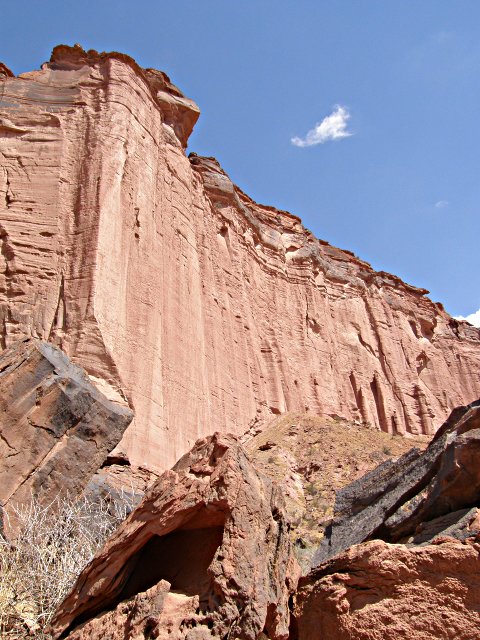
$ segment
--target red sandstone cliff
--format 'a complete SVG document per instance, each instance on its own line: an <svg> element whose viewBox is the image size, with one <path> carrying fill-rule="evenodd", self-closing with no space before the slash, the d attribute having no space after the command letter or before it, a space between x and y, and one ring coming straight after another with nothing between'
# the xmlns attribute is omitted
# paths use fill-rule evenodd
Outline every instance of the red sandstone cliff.
<svg viewBox="0 0 480 640"><path fill-rule="evenodd" d="M137 415L121 443L133 462L161 470L171 465L197 438L217 429L240 433L257 420L286 411L332 413L374 424L386 432L432 433L455 405L469 403L480 395L480 331L449 316L419 290L316 238L291 214L255 203L233 184L214 159L185 156L184 148L199 111L161 72L142 69L125 55L86 53L80 48L59 46L41 70L15 77L0 65L0 333L3 346L26 334L53 341L96 378L104 391L126 397Z"/></svg>

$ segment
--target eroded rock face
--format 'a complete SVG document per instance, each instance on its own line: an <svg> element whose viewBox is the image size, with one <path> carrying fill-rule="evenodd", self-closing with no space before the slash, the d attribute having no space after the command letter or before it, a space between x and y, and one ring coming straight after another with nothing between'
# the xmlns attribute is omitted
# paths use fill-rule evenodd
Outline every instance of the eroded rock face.
<svg viewBox="0 0 480 640"><path fill-rule="evenodd" d="M354 546L346 552L326 563L301 580L294 607L296 626L290 640L388 640L410 639L427 640L474 640L479 637L480 621L480 545L474 542L463 544L454 540L443 539L439 544L410 548L377 540Z"/></svg>
<svg viewBox="0 0 480 640"><path fill-rule="evenodd" d="M8 512L10 504L27 502L33 495L44 501L51 501L59 495L77 496L113 448L117 445L133 416L128 406L110 401L99 392L82 369L71 363L64 353L50 344L34 339L26 339L15 343L0 355L0 503Z"/></svg>
<svg viewBox="0 0 480 640"><path fill-rule="evenodd" d="M254 468L234 436L215 435L202 440L151 488L140 505L109 540L103 550L81 574L74 589L59 608L52 625L55 636L79 640L109 638L113 640L150 637L194 640L213 636L255 640L262 631L272 640L288 638L288 599L297 582L296 564L292 561L283 497L279 488Z"/></svg>
<svg viewBox="0 0 480 640"><path fill-rule="evenodd" d="M338 492L335 507L335 518L314 558L315 567L353 545L372 538L379 538L394 542L408 540L415 541L423 528L438 533L456 522L464 516L460 510L480 506L480 400L468 406L455 409L424 452L414 449L394 461L387 461L368 474ZM457 512L450 523L448 518L442 521L440 517Z"/></svg>
<svg viewBox="0 0 480 640"><path fill-rule="evenodd" d="M431 434L455 405L468 403L480 395L480 330L451 318L419 290L386 273L373 271L367 263L312 236L294 215L255 203L233 184L214 159L185 155L184 148L199 111L161 72L142 69L131 59L119 53L104 54L60 45L40 70L14 78L4 69L0 75L0 233L3 261L0 267L0 336L4 347L20 336L30 335L53 341L114 393L124 394L137 414L120 447L135 465L163 472L214 424L237 435L274 414L296 411L339 415L389 432Z"/></svg>

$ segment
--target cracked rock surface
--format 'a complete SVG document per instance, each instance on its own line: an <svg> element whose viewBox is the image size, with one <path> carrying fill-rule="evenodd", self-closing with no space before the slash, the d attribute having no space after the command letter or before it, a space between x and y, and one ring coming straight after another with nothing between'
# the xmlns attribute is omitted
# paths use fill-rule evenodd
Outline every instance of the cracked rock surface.
<svg viewBox="0 0 480 640"><path fill-rule="evenodd" d="M8 514L9 505L27 503L33 494L46 503L61 495L73 497L79 494L113 448L117 445L133 416L132 411L125 405L110 401L95 387L81 368L73 364L63 352L50 344L32 338L14 343L0 355L0 502Z"/></svg>
<svg viewBox="0 0 480 640"><path fill-rule="evenodd" d="M212 636L254 640L264 634L272 640L282 640L288 637L289 611L288 600L296 585L299 570L292 557L284 502L281 489L253 467L242 447L234 437L217 434L201 440L148 490L143 501L111 537L103 549L82 573L72 591L59 608L52 624L55 637L67 637L73 640L160 638L198 640Z"/></svg>
<svg viewBox="0 0 480 640"><path fill-rule="evenodd" d="M474 542L464 544L451 538L439 540L437 544L412 548L376 540L353 546L347 551L314 570L309 576L301 579L294 607L296 625L290 640L435 640L475 640L479 637L480 619L480 545Z"/></svg>

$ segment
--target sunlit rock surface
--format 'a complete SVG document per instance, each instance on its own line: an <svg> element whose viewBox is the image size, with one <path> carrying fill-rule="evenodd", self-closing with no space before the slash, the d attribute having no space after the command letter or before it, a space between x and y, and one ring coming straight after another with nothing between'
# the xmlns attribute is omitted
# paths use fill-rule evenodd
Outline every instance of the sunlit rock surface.
<svg viewBox="0 0 480 640"><path fill-rule="evenodd" d="M272 640L287 640L289 617L288 599L296 586L298 570L291 553L285 504L280 487L256 470L235 438L217 433L200 441L171 470L164 473L147 493L143 501L106 543L105 547L83 571L71 593L60 606L53 621L54 636L82 640L131 640L151 637L189 640L216 637L255 640L263 633Z"/></svg>
<svg viewBox="0 0 480 640"><path fill-rule="evenodd" d="M293 215L254 202L233 184L214 159L185 155L185 145L200 111L161 72L140 68L129 56L84 51L79 47L58 46L41 70L14 77L4 65L0 69L0 336L3 347L26 335L56 343L114 397L124 396L135 410L135 418L118 449L134 464L162 472L215 425L220 429L238 434L278 413L297 411L337 415L391 432L431 435L454 406L470 402L480 395L480 330L452 318L420 291L315 237Z"/></svg>
<svg viewBox="0 0 480 640"><path fill-rule="evenodd" d="M474 640L479 637L480 619L480 545L474 541L464 544L456 540L445 538L432 545L411 548L376 540L354 546L301 580L294 607L296 622L289 640L316 640L320 638L331 640L395 640L408 638L417 640Z"/></svg>

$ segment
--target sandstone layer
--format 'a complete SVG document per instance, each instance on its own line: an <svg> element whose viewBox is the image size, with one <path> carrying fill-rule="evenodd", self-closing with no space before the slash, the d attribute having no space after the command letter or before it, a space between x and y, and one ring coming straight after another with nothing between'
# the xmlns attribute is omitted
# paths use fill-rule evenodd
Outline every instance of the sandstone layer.
<svg viewBox="0 0 480 640"><path fill-rule="evenodd" d="M214 159L184 154L188 137L198 116L198 107L178 90L162 72L140 68L129 56L58 46L41 70L14 77L4 66L0 68L0 339L4 347L21 336L33 336L55 342L111 394L127 398L136 415L120 447L134 464L163 472L214 425L235 435L275 414L294 411L338 415L391 433L432 434L454 406L471 402L480 395L480 330L453 319L419 290L389 274L376 271L352 254L315 238L294 215L255 203L234 185Z"/></svg>
<svg viewBox="0 0 480 640"><path fill-rule="evenodd" d="M77 496L104 461L110 451L118 444L133 416L128 406L112 402L103 396L91 382L84 371L70 362L66 355L50 344L33 339L26 339L13 344L0 355L0 504L8 513L10 505L26 503L33 496L49 503L61 495Z"/></svg>
<svg viewBox="0 0 480 640"><path fill-rule="evenodd" d="M298 580L296 565L292 559L283 496L278 486L256 470L235 438L218 434L202 440L169 471L165 472L147 493L143 501L106 543L104 548L81 574L73 590L59 608L52 624L54 637L67 637L73 640L159 638L198 640L215 637L255 640L263 633L272 640L287 639L289 616L288 600Z"/></svg>
<svg viewBox="0 0 480 640"><path fill-rule="evenodd" d="M453 540L443 539L438 544L412 548L376 540L355 546L301 580L294 608L296 622L290 640L477 640L480 634L480 544L473 542L466 544Z"/></svg>
<svg viewBox="0 0 480 640"><path fill-rule="evenodd" d="M314 564L318 565L355 544L374 538L396 542L415 538L430 520L432 532L439 518L448 514L456 514L448 526L465 515L461 510L480 506L480 400L468 406L455 409L424 452L412 449L397 460L387 461L360 479L337 492L335 507L335 519L329 527L314 559Z"/></svg>

